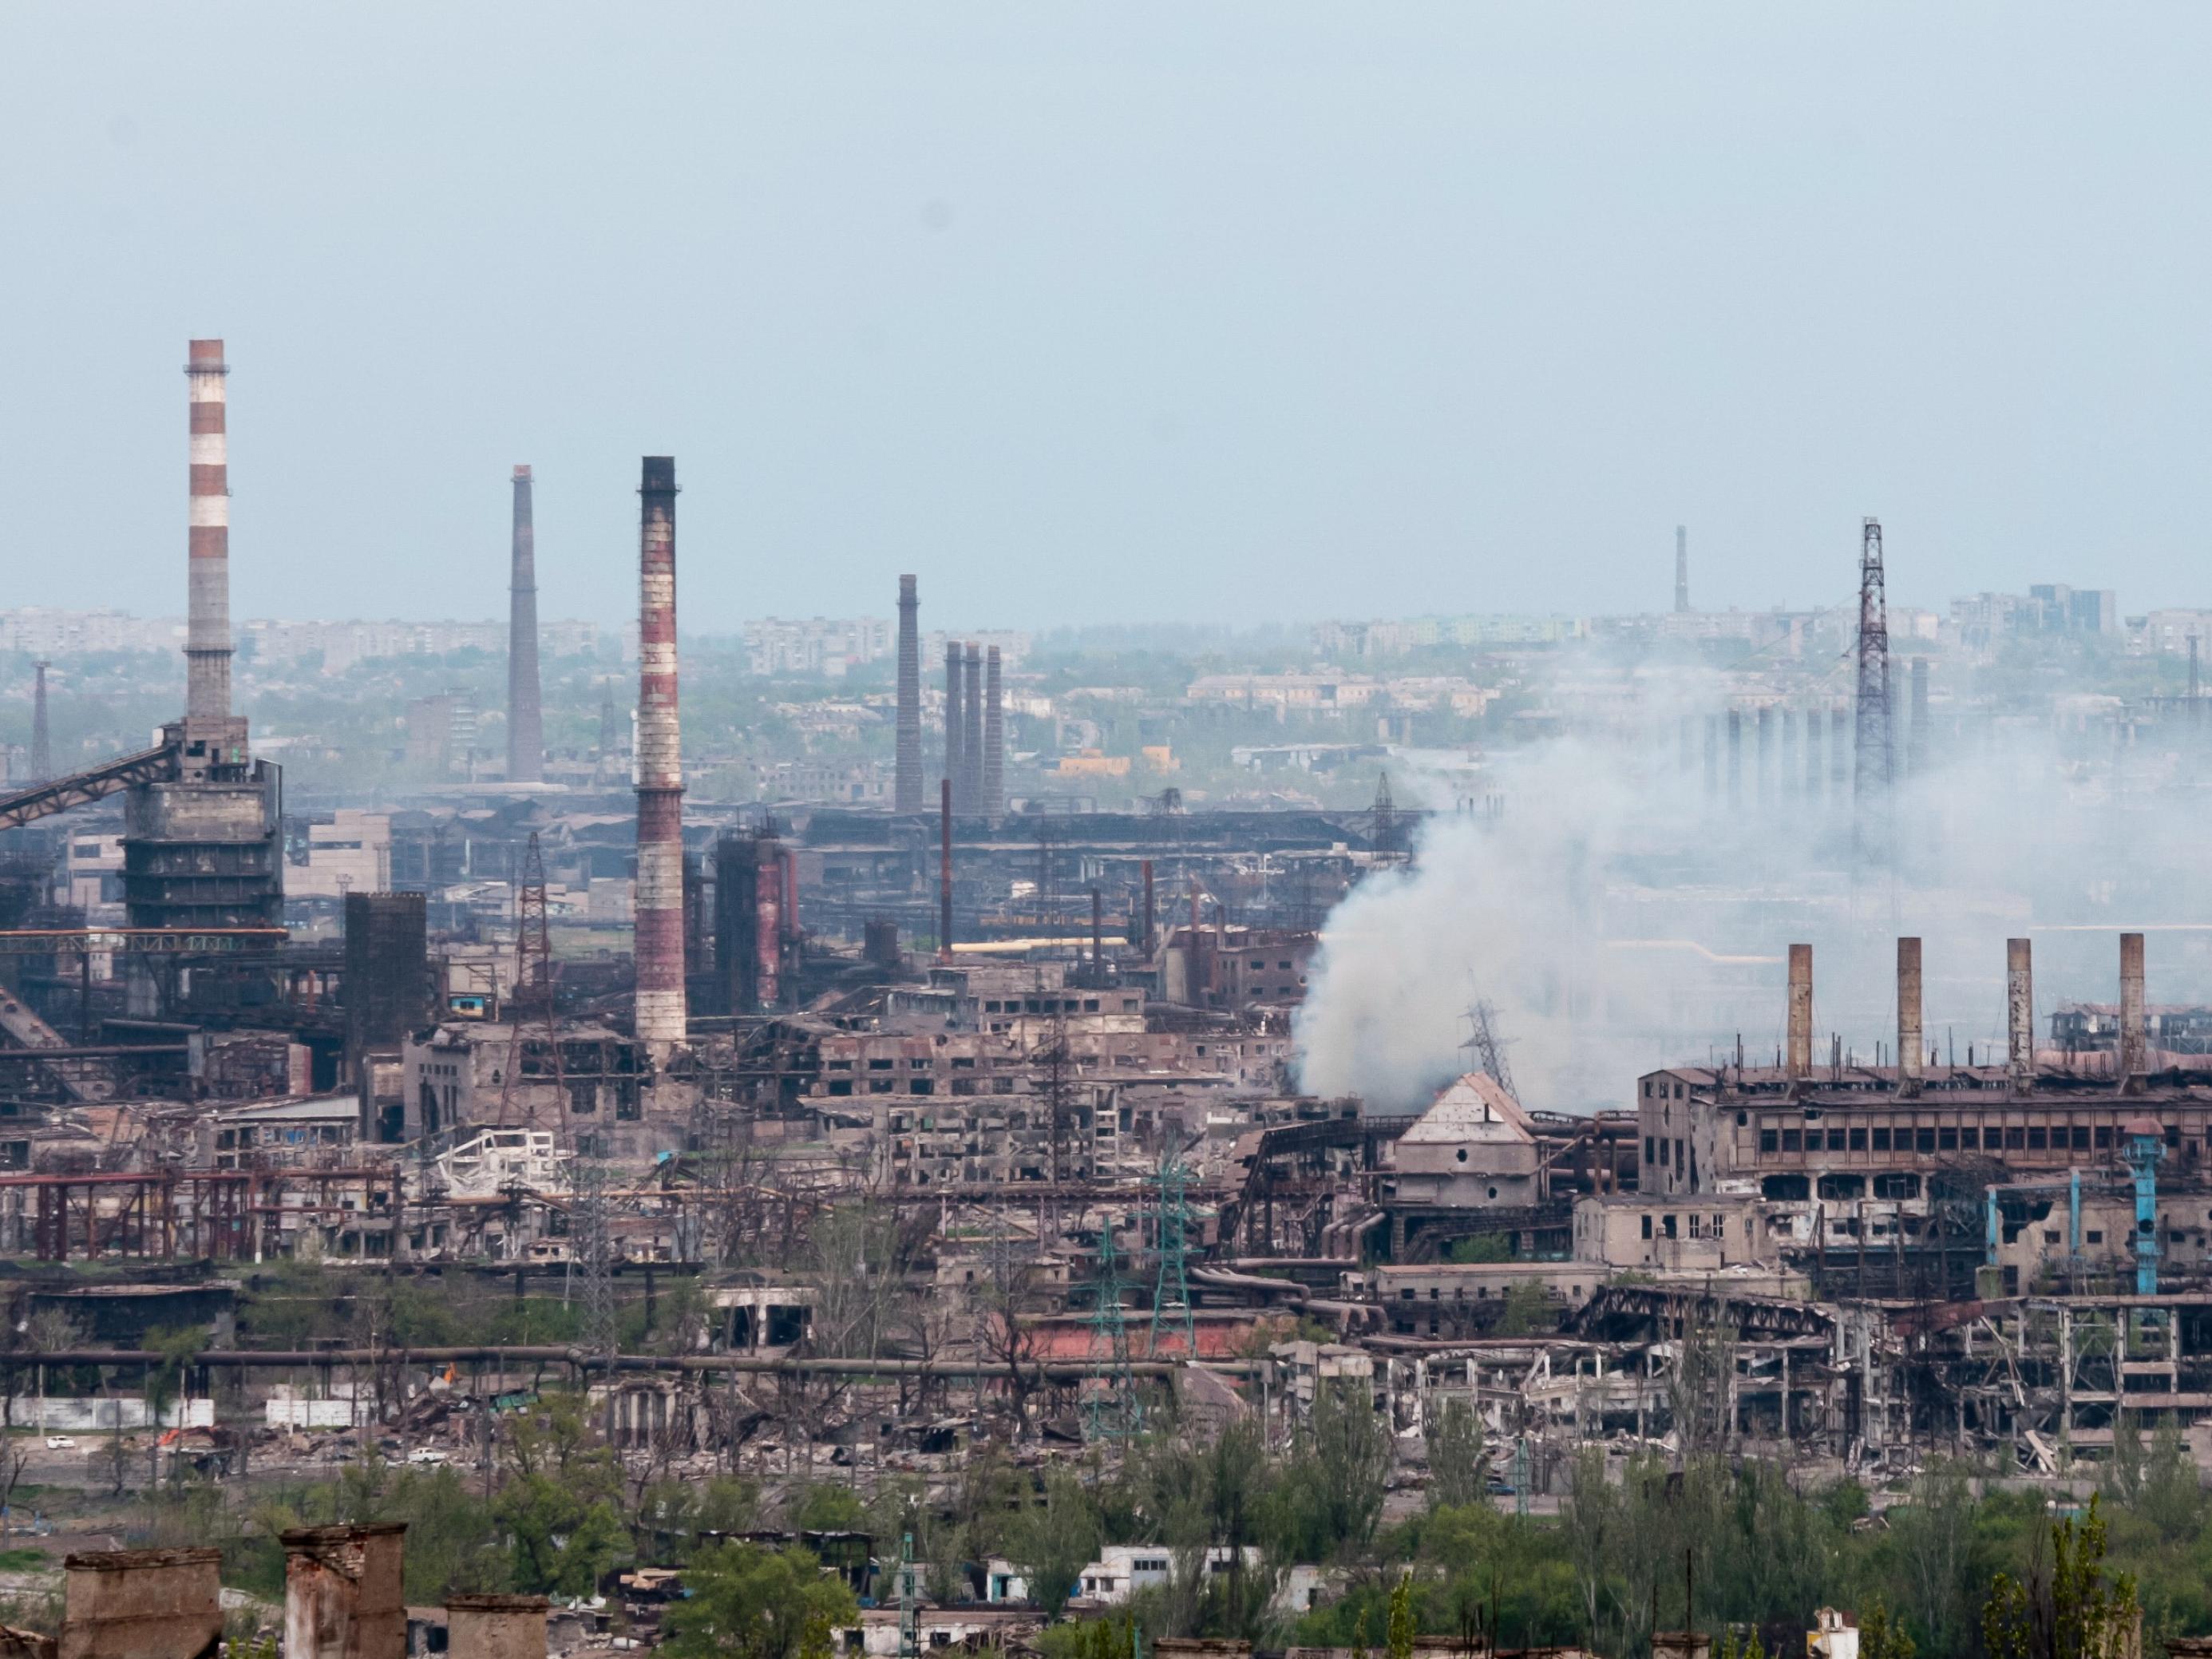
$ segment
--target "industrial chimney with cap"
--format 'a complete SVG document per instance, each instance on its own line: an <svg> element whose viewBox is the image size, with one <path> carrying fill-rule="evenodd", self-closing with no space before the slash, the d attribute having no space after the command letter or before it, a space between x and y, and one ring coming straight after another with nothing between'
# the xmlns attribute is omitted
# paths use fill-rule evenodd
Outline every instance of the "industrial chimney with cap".
<svg viewBox="0 0 2212 1659"><path fill-rule="evenodd" d="M544 755L537 594L535 579L532 467L517 464L513 473L507 781L542 782Z"/></svg>
<svg viewBox="0 0 2212 1659"><path fill-rule="evenodd" d="M640 557L640 676L636 763L637 833L635 915L635 1034L656 1060L663 1060L687 1038L681 808L683 788L678 694L675 545L675 482L673 458L648 456L642 461Z"/></svg>

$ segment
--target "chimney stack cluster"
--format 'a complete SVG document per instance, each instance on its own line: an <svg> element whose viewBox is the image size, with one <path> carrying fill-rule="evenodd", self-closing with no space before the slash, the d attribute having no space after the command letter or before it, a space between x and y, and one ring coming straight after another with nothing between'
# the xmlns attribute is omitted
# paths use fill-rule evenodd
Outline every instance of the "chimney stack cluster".
<svg viewBox="0 0 2212 1659"><path fill-rule="evenodd" d="M1001 661L999 647L991 647L987 656L978 643L948 641L945 652L945 781L949 785L953 811L959 815L999 817L1004 811L1003 744L1004 733Z"/></svg>

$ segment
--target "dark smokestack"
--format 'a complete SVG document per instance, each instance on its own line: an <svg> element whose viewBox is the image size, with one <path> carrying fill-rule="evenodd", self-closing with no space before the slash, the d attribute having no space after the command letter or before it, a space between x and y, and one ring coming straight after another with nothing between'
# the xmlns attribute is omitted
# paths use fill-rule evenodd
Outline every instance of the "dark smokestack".
<svg viewBox="0 0 2212 1659"><path fill-rule="evenodd" d="M1689 612L1690 607L1686 526L1678 526L1675 533L1675 561L1674 610L1678 614Z"/></svg>
<svg viewBox="0 0 2212 1659"><path fill-rule="evenodd" d="M963 765L960 804L962 810L971 814L981 811L982 743L981 688L982 667L979 645L970 642L965 647L963 674L964 720L963 737Z"/></svg>
<svg viewBox="0 0 2212 1659"><path fill-rule="evenodd" d="M2015 1089L2030 1087L2033 1076L2033 1007L2031 943L2025 938L2008 939L2007 973L2008 1064Z"/></svg>
<svg viewBox="0 0 2212 1659"><path fill-rule="evenodd" d="M1906 762L1908 775L1917 776L1923 771L1927 760L1929 726L1929 663L1923 655L1911 659L1910 675L1910 716L1907 736Z"/></svg>
<svg viewBox="0 0 2212 1659"><path fill-rule="evenodd" d="M1143 919L1142 949L1148 964L1153 956L1156 941L1156 915L1154 866L1152 860L1146 858L1140 862L1143 887Z"/></svg>
<svg viewBox="0 0 2212 1659"><path fill-rule="evenodd" d="M536 782L543 781L543 729L538 654L539 645L535 577L532 468L524 464L514 467L507 702L507 781Z"/></svg>
<svg viewBox="0 0 2212 1659"><path fill-rule="evenodd" d="M962 740L964 734L964 702L962 686L963 656L959 642L947 640L945 649L945 690L944 780L953 786L957 793L963 769Z"/></svg>
<svg viewBox="0 0 2212 1659"><path fill-rule="evenodd" d="M656 1058L662 1058L687 1038L684 931L681 805L683 789L678 696L674 465L671 457L645 457L642 463L640 571L640 693L637 721L637 866L635 902L635 1031Z"/></svg>
<svg viewBox="0 0 2212 1659"><path fill-rule="evenodd" d="M994 819L1004 815L1005 796L1003 768L1004 732L1000 649L996 646L988 647L986 660L986 684L983 732L982 811Z"/></svg>
<svg viewBox="0 0 2212 1659"><path fill-rule="evenodd" d="M1900 937L1897 942L1897 1066L1900 1086L1916 1090L1923 1077L1924 1067L1922 939L1916 937Z"/></svg>
<svg viewBox="0 0 2212 1659"><path fill-rule="evenodd" d="M918 618L918 601L915 575L904 574L899 577L896 713L894 810L900 814L919 813L923 809Z"/></svg>
<svg viewBox="0 0 2212 1659"><path fill-rule="evenodd" d="M1705 797L1710 801L1717 798L1719 791L1718 716L1710 714L1705 717L1704 750L1704 782Z"/></svg>
<svg viewBox="0 0 2212 1659"><path fill-rule="evenodd" d="M222 339L191 340L187 367L190 408L189 616L185 652L188 671L186 720L204 732L229 720L232 644L228 603L226 366Z"/></svg>
<svg viewBox="0 0 2212 1659"><path fill-rule="evenodd" d="M46 674L51 664L44 659L34 663L34 696L30 757L30 781L35 783L49 781L52 778Z"/></svg>
<svg viewBox="0 0 2212 1659"><path fill-rule="evenodd" d="M1802 1083L1810 1077L1813 1004L1813 948L1810 944L1790 944L1788 962L1789 982L1787 1017L1787 1075L1793 1083Z"/></svg>
<svg viewBox="0 0 2212 1659"><path fill-rule="evenodd" d="M953 781L948 776L940 782L939 961L949 964L952 961L953 925Z"/></svg>
<svg viewBox="0 0 2212 1659"><path fill-rule="evenodd" d="M1779 761L1778 765L1779 793L1784 798L1793 796L1798 792L1799 781L1796 746L1797 727L1796 710L1786 708L1779 711L1780 730Z"/></svg>
<svg viewBox="0 0 2212 1659"><path fill-rule="evenodd" d="M2120 996L2119 1074L2131 1086L2148 1071L2144 935L2140 933L2123 933L2120 937Z"/></svg>

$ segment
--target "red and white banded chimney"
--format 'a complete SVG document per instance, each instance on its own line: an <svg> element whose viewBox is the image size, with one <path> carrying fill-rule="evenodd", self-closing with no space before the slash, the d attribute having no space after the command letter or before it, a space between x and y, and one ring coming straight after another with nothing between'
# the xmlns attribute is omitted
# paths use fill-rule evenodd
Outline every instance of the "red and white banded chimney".
<svg viewBox="0 0 2212 1659"><path fill-rule="evenodd" d="M224 346L222 339L197 339L189 344L190 477L188 630L185 648L188 673L186 718L189 726L204 728L227 723L230 714L230 672L233 650L228 605L227 438Z"/></svg>
<svg viewBox="0 0 2212 1659"><path fill-rule="evenodd" d="M681 808L683 789L678 714L675 574L675 483L673 458L647 456L642 462L641 546L640 691L637 722L637 834L635 916L635 1034L658 1060L687 1040Z"/></svg>

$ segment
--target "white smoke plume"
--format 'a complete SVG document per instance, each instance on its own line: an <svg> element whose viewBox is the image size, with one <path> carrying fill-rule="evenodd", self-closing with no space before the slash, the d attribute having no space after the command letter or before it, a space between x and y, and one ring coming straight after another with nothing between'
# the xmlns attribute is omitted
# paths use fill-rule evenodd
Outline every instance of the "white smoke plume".
<svg viewBox="0 0 2212 1659"><path fill-rule="evenodd" d="M1468 1008L1489 1001L1523 1103L1560 1111L1627 1105L1641 1071L1732 1055L1740 1039L1748 1063L1772 1063L1784 1036L1787 945L1814 945L1816 1061L1838 1042L1863 1064L1894 1054L1894 936L1917 933L1926 943L1926 1027L1934 1060L1984 1058L2002 1044L2004 939L2023 934L2034 943L2039 1042L2060 1002L2115 1000L2118 931L2146 930L2152 1003L2203 1001L2212 991L2212 889L2203 866L2199 775L2212 776L2212 750L2179 721L2117 748L2101 724L1942 715L1932 720L1926 768L1904 779L1909 744L1899 698L1893 810L1866 828L1869 841L1894 840L1894 860L1856 881L1850 784L1834 791L1825 742L1820 799L1807 800L1802 740L1790 751L1796 775L1783 777L1779 709L1771 720L1763 797L1755 714L1743 717L1739 782L1731 801L1725 714L1717 715L1717 786L1708 792L1705 720L1718 708L1711 682L1670 702L1642 690L1638 715L1607 737L1549 738L1493 757L1468 812L1466 786L1415 769L1403 789L1431 807L1410 868L1370 876L1328 917L1297 1030L1304 1088L1325 1095L1359 1095L1376 1111L1418 1110L1442 1082L1469 1067ZM1480 798L1493 792L1504 802L1493 817Z"/></svg>

